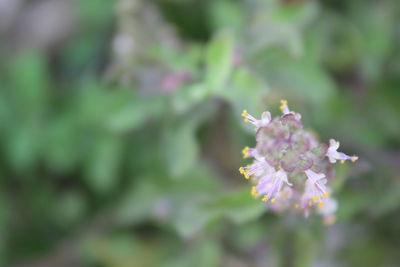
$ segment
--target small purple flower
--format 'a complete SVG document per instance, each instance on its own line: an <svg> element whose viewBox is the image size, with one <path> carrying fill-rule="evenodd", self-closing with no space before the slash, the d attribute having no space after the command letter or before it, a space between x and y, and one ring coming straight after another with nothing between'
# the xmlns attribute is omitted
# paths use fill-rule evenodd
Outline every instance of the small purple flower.
<svg viewBox="0 0 400 267"><path fill-rule="evenodd" d="M249 114L248 114L247 110L243 110L242 114L241 114L244 118L244 122L249 122L256 126L256 130L261 127L265 127L266 126L270 123L271 119L271 115L270 112L263 112L260 120L255 119L254 117Z"/></svg>
<svg viewBox="0 0 400 267"><path fill-rule="evenodd" d="M268 163L268 162L263 159L255 159L253 163L254 164L249 165L245 167L241 167L239 168L239 172L244 175L246 179L249 179L251 175L260 176L264 174L268 174L274 171L274 170Z"/></svg>
<svg viewBox="0 0 400 267"><path fill-rule="evenodd" d="M295 113L289 110L288 104L287 100L281 100L280 102L281 104L280 109L284 115L293 115L296 120L299 121L301 120L301 115L297 113Z"/></svg>
<svg viewBox="0 0 400 267"><path fill-rule="evenodd" d="M329 194L325 185L326 183L325 174L321 173L317 173L309 169L305 171L307 178L306 184L305 195L308 195L312 197L312 198L316 200L324 197L328 198Z"/></svg>
<svg viewBox="0 0 400 267"><path fill-rule="evenodd" d="M293 186L291 185L293 184L289 183L288 178L286 172L282 170L278 170L277 172L273 172L264 176L264 177L260 179L256 187L257 191L259 195L264 195L263 199L261 200L265 202L271 199L271 203L274 203L279 195L279 194L283 188L284 185Z"/></svg>
<svg viewBox="0 0 400 267"><path fill-rule="evenodd" d="M341 163L344 163L345 160L350 160L353 162L357 161L359 157L355 156L349 156L341 152L336 151L339 147L340 143L337 141L333 139L330 139L330 145L326 154L326 155L331 163L336 163L337 160L340 160Z"/></svg>
<svg viewBox="0 0 400 267"><path fill-rule="evenodd" d="M252 148L246 147L242 150L243 158L254 158L253 164L239 168L240 173L244 175L246 179L251 179L255 185L251 190L251 195L269 203L271 210L280 212L293 207L296 210L302 210L306 218L314 208L323 218L325 223L330 224L336 219L334 214L338 205L335 199L330 197L331 191L329 181L335 177L331 164L338 160L342 162L346 160L356 161L358 156L349 156L337 151L339 143L331 138L329 146L319 141L316 134L303 128L301 121L301 115L290 110L286 100L282 100L280 108L283 114L272 119L270 112L264 112L259 120L250 115L245 109L242 114L245 122L250 122L255 126L256 134L256 146Z"/></svg>

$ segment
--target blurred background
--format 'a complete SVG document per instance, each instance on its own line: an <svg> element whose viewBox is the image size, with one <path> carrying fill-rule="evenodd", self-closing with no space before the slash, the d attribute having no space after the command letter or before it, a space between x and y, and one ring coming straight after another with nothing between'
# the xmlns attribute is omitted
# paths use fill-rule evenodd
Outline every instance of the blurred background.
<svg viewBox="0 0 400 267"><path fill-rule="evenodd" d="M370 1L242 0L0 0L0 266L109 266L113 267L246 266L264 267L287 266L400 266L400 31L400 1ZM240 113L245 108L257 117L266 109L278 115L279 99L288 99L291 108L302 114L304 124L319 133L320 139L327 143L330 137L340 140L342 152L359 155L360 161L336 166L337 177L334 186L339 205L336 224L326 227L316 215L309 218L269 213L265 205L251 198L249 184L238 173L237 168L249 162L241 158L241 148L255 144L253 129L243 123Z"/></svg>

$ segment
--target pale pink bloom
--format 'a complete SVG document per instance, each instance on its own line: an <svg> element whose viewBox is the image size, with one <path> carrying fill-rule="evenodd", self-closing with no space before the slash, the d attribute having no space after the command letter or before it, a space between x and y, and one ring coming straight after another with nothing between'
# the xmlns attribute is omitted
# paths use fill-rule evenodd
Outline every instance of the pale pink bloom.
<svg viewBox="0 0 400 267"><path fill-rule="evenodd" d="M309 169L305 171L307 178L305 185L304 197L308 199L318 200L323 198L324 197L328 197L329 193L325 185L327 181L325 178L325 174L321 173L317 173Z"/></svg>
<svg viewBox="0 0 400 267"><path fill-rule="evenodd" d="M270 199L273 204L279 196L279 194L283 188L284 185L292 186L292 185L288 180L288 178L286 172L282 170L277 170L279 171L264 176L264 177L259 180L259 182L256 187L259 196L264 195L263 199L261 200L266 201Z"/></svg>
<svg viewBox="0 0 400 267"><path fill-rule="evenodd" d="M338 206L336 200L329 197L331 190L328 185L328 180L335 176L330 163L348 160L355 161L359 158L336 151L339 147L339 143L331 138L329 147L318 140L317 135L304 128L301 119L301 115L290 110L286 100L281 100L281 108L283 115L272 119L270 112L264 112L259 120L248 114L245 109L242 114L244 121L252 123L256 129L256 144L254 148L245 147L242 151L244 159L251 157L255 159L251 165L239 168L240 173L244 175L246 179L250 179L257 184L252 187L251 194L256 198L260 197L263 202L270 200L269 206L271 210L279 212L292 207L303 212L306 217L314 210L323 217L325 224L332 224L335 220L335 212ZM288 176L293 183L289 183Z"/></svg>
<svg viewBox="0 0 400 267"><path fill-rule="evenodd" d="M287 100L281 100L280 102L281 104L280 109L284 115L288 115L290 114L294 115L294 118L298 121L302 120L301 119L301 114L293 112L292 110L291 112L288 106Z"/></svg>
<svg viewBox="0 0 400 267"><path fill-rule="evenodd" d="M263 112L261 116L261 120L258 120L252 116L246 111L248 110L243 110L242 114L241 114L244 119L245 122L249 122L256 126L256 130L261 127L264 127L268 125L271 121L271 113L269 112Z"/></svg>
<svg viewBox="0 0 400 267"><path fill-rule="evenodd" d="M329 197L329 190L326 186L325 174L321 173L317 173L311 170L306 170L305 172L307 179L305 183L305 187L303 195L302 195L300 204L302 209L304 210L304 216L307 217L309 216L311 207L317 204L318 207L322 207L324 205L325 199Z"/></svg>
<svg viewBox="0 0 400 267"><path fill-rule="evenodd" d="M291 188L293 187L285 186L281 191L278 196L278 201L276 201L273 203L271 203L271 207L270 205L271 210L277 212L281 212L291 207L292 203L292 200L294 192L295 191Z"/></svg>
<svg viewBox="0 0 400 267"><path fill-rule="evenodd" d="M330 145L326 154L326 155L331 163L335 163L338 159L339 160L343 163L346 160L350 160L353 162L354 162L359 158L356 156L349 156L341 152L336 151L339 147L340 143L337 141L333 139L330 139Z"/></svg>
<svg viewBox="0 0 400 267"><path fill-rule="evenodd" d="M267 174L269 174L275 171L275 169L269 165L269 164L265 159L261 158L254 160L253 164L249 165L245 167L241 167L239 168L239 172L244 175L246 179L248 179L253 175L257 176L261 176Z"/></svg>

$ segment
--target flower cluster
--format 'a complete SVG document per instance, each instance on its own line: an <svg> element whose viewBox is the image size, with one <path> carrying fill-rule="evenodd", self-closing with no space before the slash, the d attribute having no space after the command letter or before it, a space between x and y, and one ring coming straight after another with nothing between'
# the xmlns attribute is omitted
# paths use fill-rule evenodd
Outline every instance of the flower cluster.
<svg viewBox="0 0 400 267"><path fill-rule="evenodd" d="M250 115L245 109L242 114L245 122L253 124L256 130L256 144L254 148L245 147L242 152L244 158L254 158L253 164L244 167L240 167L239 171L247 179L251 179L254 185L251 190L251 194L256 198L260 198L263 202L269 202L271 210L282 211L291 208L303 211L307 218L314 207L328 225L335 221L335 214L337 207L337 201L333 198L327 182L335 176L330 163L350 161L354 162L359 158L355 156L350 156L338 151L339 143L331 138L329 146L320 142L313 133L304 129L301 120L301 115L290 110L286 100L281 100L280 108L283 114L277 118L272 118L270 112L264 112L259 120Z"/></svg>

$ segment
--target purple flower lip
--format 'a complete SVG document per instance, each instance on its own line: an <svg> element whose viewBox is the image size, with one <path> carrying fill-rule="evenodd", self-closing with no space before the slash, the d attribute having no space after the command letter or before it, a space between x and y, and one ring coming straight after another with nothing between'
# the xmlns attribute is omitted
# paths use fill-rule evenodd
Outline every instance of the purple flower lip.
<svg viewBox="0 0 400 267"><path fill-rule="evenodd" d="M271 116L270 112L263 112L261 117L261 121L256 119L247 112L247 110L243 110L241 116L244 117L244 122L249 122L255 125L257 130L258 128L267 126L270 122L271 120Z"/></svg>
<svg viewBox="0 0 400 267"><path fill-rule="evenodd" d="M353 162L357 161L359 157L355 156L349 156L341 152L336 151L339 147L340 143L337 141L333 139L330 139L330 145L326 154L326 155L331 163L335 163L338 160L342 163L347 160L351 160Z"/></svg>
<svg viewBox="0 0 400 267"><path fill-rule="evenodd" d="M305 130L301 121L301 115L290 110L286 100L281 100L280 108L282 115L272 119L271 113L267 111L262 113L261 119L257 119L244 110L241 114L245 122L249 122L255 126L256 134L256 146L252 148L246 147L242 150L243 158L254 158L253 164L238 168L240 172L247 179L251 179L255 184L251 190L251 195L255 198L260 198L264 202L268 202L271 210L279 212L292 208L296 211L302 210L304 215L308 216L314 207L317 214L323 216L325 223L330 224L335 221L335 213L338 206L337 201L330 196L332 191L328 184L334 175L331 165L337 161L343 162L347 160L354 162L359 158L355 156L350 156L337 151L340 143L331 138L329 145L321 143L313 132Z"/></svg>

